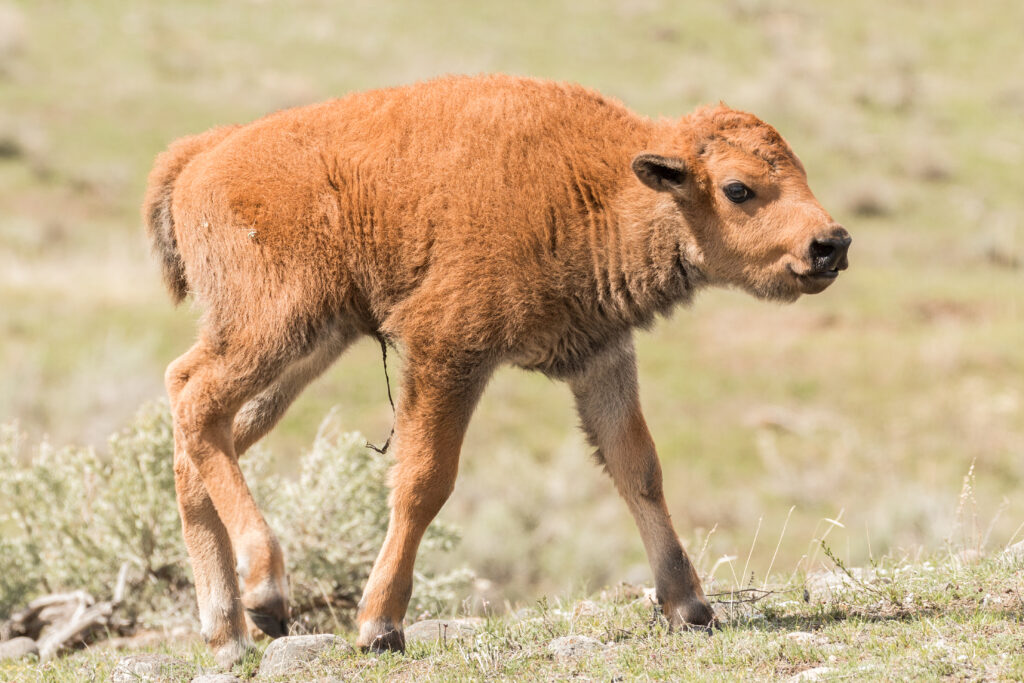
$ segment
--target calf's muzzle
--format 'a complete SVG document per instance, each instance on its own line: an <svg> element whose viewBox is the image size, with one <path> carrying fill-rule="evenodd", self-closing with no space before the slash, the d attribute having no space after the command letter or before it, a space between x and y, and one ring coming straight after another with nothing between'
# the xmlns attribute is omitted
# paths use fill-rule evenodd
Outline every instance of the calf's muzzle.
<svg viewBox="0 0 1024 683"><path fill-rule="evenodd" d="M825 235L819 236L813 239L808 248L808 261L811 267L811 274L830 275L848 267L847 253L852 240L848 232L840 226L835 226Z"/></svg>

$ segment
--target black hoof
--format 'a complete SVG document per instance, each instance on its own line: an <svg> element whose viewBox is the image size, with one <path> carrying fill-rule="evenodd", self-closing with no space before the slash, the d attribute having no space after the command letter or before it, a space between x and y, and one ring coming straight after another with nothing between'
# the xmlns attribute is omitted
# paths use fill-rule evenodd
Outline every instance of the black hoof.
<svg viewBox="0 0 1024 683"><path fill-rule="evenodd" d="M679 630L683 631L704 634L710 636L714 634L714 631L720 629L721 627L717 620L717 619L708 624L693 624L687 623L682 625Z"/></svg>
<svg viewBox="0 0 1024 683"><path fill-rule="evenodd" d="M674 608L665 609L665 613L668 618L670 628L688 632L703 633L710 635L721 626L713 609L705 600L698 600L694 599Z"/></svg>
<svg viewBox="0 0 1024 683"><path fill-rule="evenodd" d="M268 636L272 638L278 638L288 635L288 623L287 619L261 611L250 609L246 609L247 614L253 623Z"/></svg>
<svg viewBox="0 0 1024 683"><path fill-rule="evenodd" d="M390 651L404 653L405 649L405 644L404 633L401 629L391 628L374 635L367 645L362 645L360 649L365 653L373 653L377 654Z"/></svg>

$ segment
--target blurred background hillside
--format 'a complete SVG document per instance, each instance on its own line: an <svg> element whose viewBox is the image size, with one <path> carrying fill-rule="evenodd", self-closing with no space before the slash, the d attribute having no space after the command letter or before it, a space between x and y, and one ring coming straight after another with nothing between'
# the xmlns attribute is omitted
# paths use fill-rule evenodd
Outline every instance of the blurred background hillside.
<svg viewBox="0 0 1024 683"><path fill-rule="evenodd" d="M802 157L819 200L854 234L850 271L825 293L782 308L732 292L713 292L638 338L642 392L648 420L664 462L667 495L678 530L706 571L725 555L716 575L731 581L747 559L759 581L767 570L788 514L794 508L772 572L789 573L827 528L837 553L853 565L881 553L940 547L952 535L1005 544L1024 521L1024 94L1024 5L1018 1L885 0L843 3L805 1L531 0L511 4L439 0L430 3L309 0L208 2L0 0L0 421L16 420L31 437L99 445L146 400L163 395L162 369L190 345L198 310L171 307L142 234L138 206L152 158L180 135L357 90L404 83L446 73L505 72L576 81L616 97L641 114L674 117L718 100L756 113L776 126ZM493 583L492 597L513 599L649 576L638 535L609 481L590 463L565 386L508 368L494 378L466 438L461 479L442 517L462 528L465 538L451 562L469 565ZM322 417L337 404L344 427L383 441L391 422L377 345L364 340L307 390L266 444L286 471L289 456L308 446ZM960 505L961 481L974 461L974 504Z"/></svg>

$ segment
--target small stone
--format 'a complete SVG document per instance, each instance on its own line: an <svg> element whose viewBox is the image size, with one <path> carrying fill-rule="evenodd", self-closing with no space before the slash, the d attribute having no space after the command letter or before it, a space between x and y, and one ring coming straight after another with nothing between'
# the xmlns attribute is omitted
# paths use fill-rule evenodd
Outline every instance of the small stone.
<svg viewBox="0 0 1024 683"><path fill-rule="evenodd" d="M151 654L138 654L124 657L119 661L111 674L110 680L114 683L170 683L189 679L198 673L198 667L191 663L167 655Z"/></svg>
<svg viewBox="0 0 1024 683"><path fill-rule="evenodd" d="M548 648L556 660L563 661L575 659L590 653L603 650L605 646L598 640L586 636L578 635L559 637L550 642Z"/></svg>
<svg viewBox="0 0 1024 683"><path fill-rule="evenodd" d="M191 683L241 683L241 680L237 677L229 674L221 673L208 673L197 676L191 680Z"/></svg>
<svg viewBox="0 0 1024 683"><path fill-rule="evenodd" d="M831 667L821 666L803 671L793 676L788 680L793 683L797 683L815 681L819 680L831 672Z"/></svg>
<svg viewBox="0 0 1024 683"><path fill-rule="evenodd" d="M812 633L796 631L787 634L786 637L791 640L804 644L815 643L820 639Z"/></svg>
<svg viewBox="0 0 1024 683"><path fill-rule="evenodd" d="M1020 541L1004 549L1000 555L1001 559L1011 564L1015 564L1024 562L1024 541Z"/></svg>
<svg viewBox="0 0 1024 683"><path fill-rule="evenodd" d="M329 650L348 652L353 650L352 646L340 637L330 634L292 636L275 639L265 650L259 669L259 677L267 677L293 675L303 672Z"/></svg>
<svg viewBox="0 0 1024 683"><path fill-rule="evenodd" d="M38 655L39 651L36 643L33 639L26 637L17 637L7 641L0 642L0 660L11 659L19 659L32 654Z"/></svg>
<svg viewBox="0 0 1024 683"><path fill-rule="evenodd" d="M427 619L410 625L404 631L406 643L426 643L430 644L459 639L471 639L478 631L483 622L481 618L466 618L462 619Z"/></svg>

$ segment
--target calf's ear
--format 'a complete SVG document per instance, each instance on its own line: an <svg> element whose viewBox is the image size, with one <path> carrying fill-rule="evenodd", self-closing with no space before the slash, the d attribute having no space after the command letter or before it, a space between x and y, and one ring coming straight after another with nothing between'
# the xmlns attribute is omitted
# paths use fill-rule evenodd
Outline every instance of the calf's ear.
<svg viewBox="0 0 1024 683"><path fill-rule="evenodd" d="M688 173L685 162L681 158L663 156L651 153L641 153L634 158L631 165L633 172L642 183L656 191L681 193Z"/></svg>

